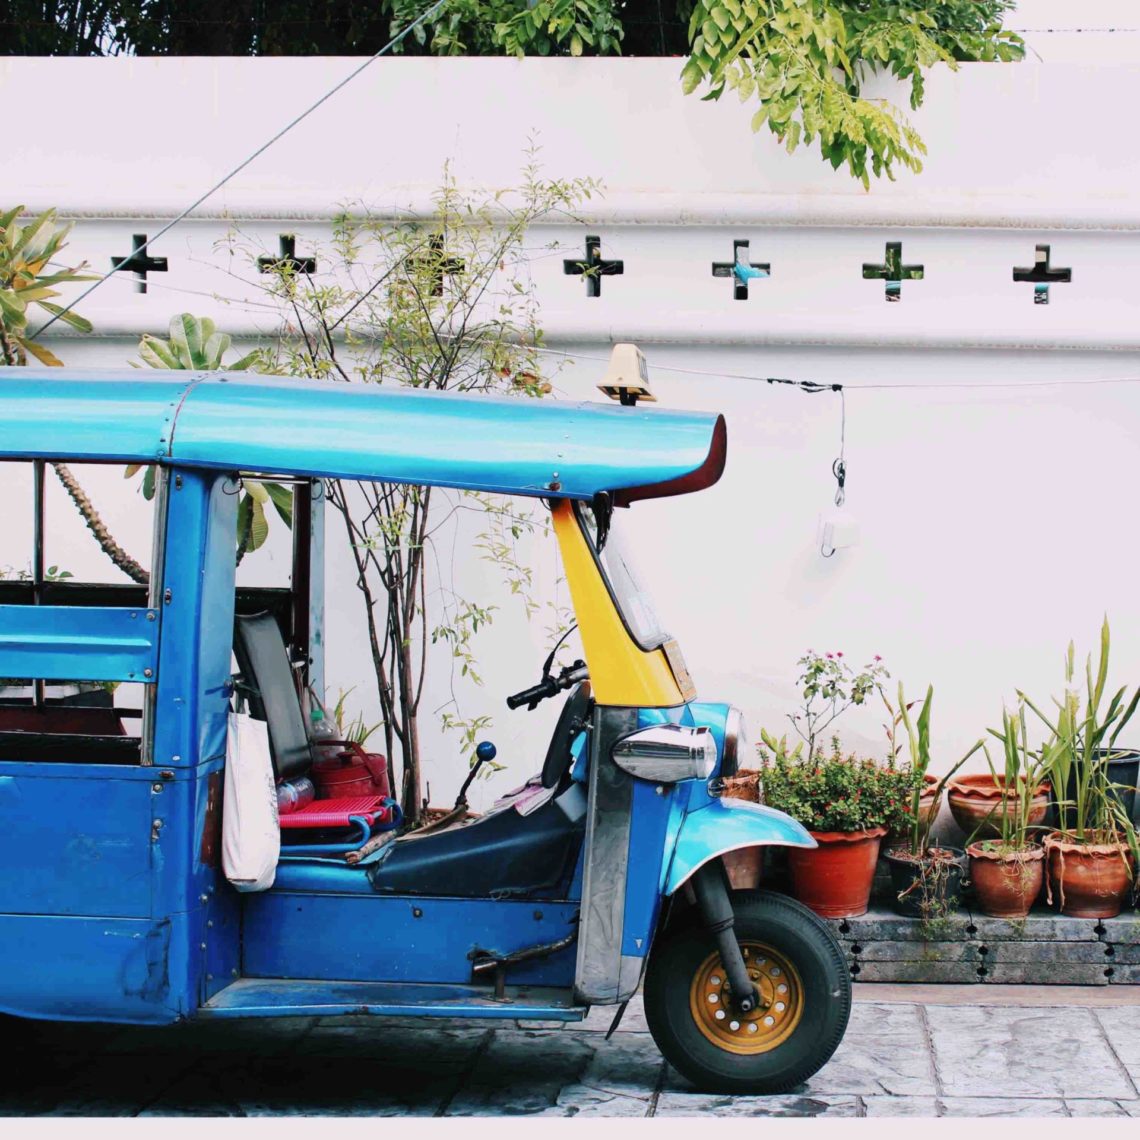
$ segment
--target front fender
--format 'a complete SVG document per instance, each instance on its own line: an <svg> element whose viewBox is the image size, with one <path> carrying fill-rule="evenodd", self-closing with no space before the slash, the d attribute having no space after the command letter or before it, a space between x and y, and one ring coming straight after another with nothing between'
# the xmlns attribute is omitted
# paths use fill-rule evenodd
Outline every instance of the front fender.
<svg viewBox="0 0 1140 1140"><path fill-rule="evenodd" d="M712 859L731 851L747 847L771 845L813 848L818 844L800 823L781 811L747 801L729 798L714 800L706 806L684 817L666 878L664 893L670 896L680 887L703 865Z"/></svg>

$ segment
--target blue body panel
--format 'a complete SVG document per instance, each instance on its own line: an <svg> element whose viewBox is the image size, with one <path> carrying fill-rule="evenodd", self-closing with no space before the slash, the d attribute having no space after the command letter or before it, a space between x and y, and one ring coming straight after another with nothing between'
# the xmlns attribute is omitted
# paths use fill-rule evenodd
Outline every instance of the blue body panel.
<svg viewBox="0 0 1140 1140"><path fill-rule="evenodd" d="M55 458L147 462L157 458L172 465L228 471L244 470L463 487L510 494L588 499L600 491L638 491L629 498L671 492L665 486L701 471L701 478L675 490L691 491L715 482L723 469L725 421L717 415L604 404L449 393L224 373L144 379L131 370L95 372L55 369L6 380L0 424L0 458Z"/></svg>
<svg viewBox="0 0 1140 1140"><path fill-rule="evenodd" d="M0 762L0 857L4 871L0 876L0 924L13 914L73 916L91 914L117 918L148 918L152 912L151 843L154 772L135 766L108 766L88 764Z"/></svg>
<svg viewBox="0 0 1140 1140"><path fill-rule="evenodd" d="M554 987L506 985L504 1000L495 999L485 986L464 985L357 982L317 982L306 979L293 981L242 979L221 993L198 1012L204 1018L295 1016L325 1016L345 1014L390 1015L492 1019L535 1019L578 1022L585 1017L588 1008L574 1003L571 991Z"/></svg>
<svg viewBox="0 0 1140 1140"><path fill-rule="evenodd" d="M91 681L125 681L149 683L157 664L158 629L157 614L144 608L0 605L0 676Z"/></svg>
<svg viewBox="0 0 1140 1140"><path fill-rule="evenodd" d="M784 813L765 806L735 799L714 799L706 806L685 816L665 883L664 894L671 895L701 866L716 856L744 847L771 845L813 848L818 844L799 823Z"/></svg>
<svg viewBox="0 0 1140 1140"><path fill-rule="evenodd" d="M238 498L228 477L217 473L186 471L171 479L167 505L169 534L175 536L166 560L164 580L163 630L158 673L157 705L161 711L155 726L154 765L175 767L190 766L224 756L230 694L230 675L234 614L234 577L233 552Z"/></svg>
<svg viewBox="0 0 1140 1140"><path fill-rule="evenodd" d="M0 959L6 966L0 973L0 1012L42 1019L164 1024L188 1015L193 1009L188 922L184 914L161 921L99 917L63 917L55 915L0 915Z"/></svg>
<svg viewBox="0 0 1140 1140"><path fill-rule="evenodd" d="M560 940L572 931L578 908L576 903L508 900L382 896L372 892L332 893L332 869L318 880L306 880L294 865L280 876L289 886L245 897L242 973L245 977L353 981L466 984L472 980L472 953L477 950L502 954ZM574 946L510 969L510 983L570 987L574 977ZM345 866L346 878L367 884L365 873ZM329 937L314 936L316 932L329 932Z"/></svg>

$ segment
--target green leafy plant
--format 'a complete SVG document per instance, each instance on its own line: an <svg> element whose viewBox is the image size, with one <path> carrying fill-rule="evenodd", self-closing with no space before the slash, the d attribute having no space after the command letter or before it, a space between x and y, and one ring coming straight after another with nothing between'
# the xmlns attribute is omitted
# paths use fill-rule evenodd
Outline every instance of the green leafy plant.
<svg viewBox="0 0 1140 1140"><path fill-rule="evenodd" d="M73 312L66 312L50 299L59 296L57 285L89 281L95 278L82 272L88 266L85 262L71 268L52 269L51 263L61 252L74 223L58 225L56 210L49 209L21 227L16 221L25 210L22 205L0 214L0 353L6 366L26 365L28 354L47 366L60 366L62 362L45 346L31 339L28 334L29 312L34 306L83 333L92 331L91 322Z"/></svg>
<svg viewBox="0 0 1140 1140"><path fill-rule="evenodd" d="M265 355L258 349L230 363L223 363L224 356L231 346L231 335L219 332L211 319L181 312L170 319L168 340L147 333L142 336L138 350L144 365L157 369L206 371L223 369L229 371L262 370ZM271 504L287 527L292 527L293 499L289 488L274 482L267 482L243 475L241 497L238 504L237 527L238 540L237 563L241 562L246 553L258 550L268 538L270 521L265 508ZM154 497L154 465L131 464L125 468L125 477L130 478L142 471L141 493L148 501ZM136 367L143 367L139 362L130 362Z"/></svg>
<svg viewBox="0 0 1140 1140"><path fill-rule="evenodd" d="M435 19L417 27L412 34L415 43L437 55L496 54L503 52L515 56L568 54L572 56L619 53L624 32L614 0L533 0L521 4L516 0L451 0ZM423 10L422 0L392 0L390 33L394 34L412 22Z"/></svg>
<svg viewBox="0 0 1140 1140"><path fill-rule="evenodd" d="M718 99L729 90L742 100L760 103L751 123L756 132L766 123L789 152L818 140L822 157L836 168L845 164L852 175L869 187L870 175L893 177L896 165L918 172L926 147L901 110L886 101L863 98L861 91L866 76L883 70L910 82L910 106L918 109L924 98L924 73L939 62L955 68L959 60L1017 60L1024 56L1021 38L1001 28L1002 17L1012 6L1011 0L750 0L696 0L690 21L691 54L681 73L686 94L707 85L706 98Z"/></svg>
<svg viewBox="0 0 1140 1140"><path fill-rule="evenodd" d="M52 261L62 253L73 224L58 225L56 210L49 209L22 227L15 222L25 209L20 205L0 215L0 363L7 366L26 366L29 354L47 366L61 366L58 356L28 335L29 313L33 305L80 332L91 332L92 326L85 318L48 300L60 295L55 286L95 279L82 273L86 262L72 268L53 268ZM52 461L51 468L103 551L119 569L136 582L147 583L147 571L119 545L67 463Z"/></svg>
<svg viewBox="0 0 1140 1140"><path fill-rule="evenodd" d="M853 832L887 826L897 818L906 787L907 776L869 759L843 752L838 737L832 737L830 754L805 755L802 743L789 750L786 736L778 739L762 729L758 752L763 803L791 815L812 832Z"/></svg>

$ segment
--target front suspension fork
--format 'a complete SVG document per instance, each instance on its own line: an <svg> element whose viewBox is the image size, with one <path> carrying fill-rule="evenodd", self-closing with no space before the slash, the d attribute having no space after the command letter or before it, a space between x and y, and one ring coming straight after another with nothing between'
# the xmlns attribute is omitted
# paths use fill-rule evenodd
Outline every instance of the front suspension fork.
<svg viewBox="0 0 1140 1140"><path fill-rule="evenodd" d="M702 866L693 876L692 883L699 911L705 926L716 943L736 1007L742 1014L754 1011L760 1002L760 995L750 979L744 959L734 931L734 915L729 894L727 880L722 861L716 857Z"/></svg>

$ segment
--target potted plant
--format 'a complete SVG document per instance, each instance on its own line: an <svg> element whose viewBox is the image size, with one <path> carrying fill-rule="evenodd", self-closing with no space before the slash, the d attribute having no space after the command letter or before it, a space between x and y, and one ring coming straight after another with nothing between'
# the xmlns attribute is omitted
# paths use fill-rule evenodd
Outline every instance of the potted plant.
<svg viewBox="0 0 1140 1140"><path fill-rule="evenodd" d="M1005 776L994 771L959 775L947 784L947 799L953 817L963 832L972 837L999 838L1003 836L1010 817L1020 810L1023 789L1012 790ZM1042 783L1024 790L1028 797L1028 824L1039 825L1044 821L1049 808L1050 787L1047 779Z"/></svg>
<svg viewBox="0 0 1140 1140"><path fill-rule="evenodd" d="M1020 920L1026 916L1041 890L1044 874L1044 849L1033 837L1044 814L1040 807L1040 787L1047 774L1048 759L1028 748L1024 701L1020 702L1016 715L1003 710L1003 731L989 730L1003 745L1004 771L998 775L988 749L983 747L990 770L991 786L999 790L1000 801L995 803L992 813L978 820L972 837L996 825L998 835L967 843L971 879L981 912L994 917Z"/></svg>
<svg viewBox="0 0 1140 1140"><path fill-rule="evenodd" d="M930 720L933 689L929 686L917 719L912 722L901 682L898 695L900 717L906 730L911 768L914 778L906 844L889 848L885 854L891 874L895 911L901 915L920 918L928 924L947 915L956 908L960 899L964 850L943 845L932 846L930 840L934 819L920 809L921 794L930 765ZM979 740L940 780L936 789L936 799L940 795L948 780L985 742Z"/></svg>
<svg viewBox="0 0 1140 1140"><path fill-rule="evenodd" d="M1106 618L1101 631L1099 662L1094 677L1091 656L1086 659L1084 699L1074 682L1074 645L1070 642L1066 658L1066 681L1063 701L1054 700L1058 714L1051 720L1026 697L1025 702L1047 726L1051 734L1042 751L1060 810L1059 827L1045 837L1049 899L1056 899L1062 913L1078 917L1106 918L1118 915L1129 892L1140 851L1136 831L1109 773L1108 759L1115 751L1116 739L1135 713L1140 697L1140 689L1127 701L1124 686L1113 694L1102 714L1109 660L1110 641L1109 626Z"/></svg>
<svg viewBox="0 0 1140 1140"><path fill-rule="evenodd" d="M852 917L866 912L881 841L898 804L891 802L899 796L896 775L870 759L843 754L837 737L832 738L831 754L805 755L802 743L789 751L786 737L777 741L765 731L761 750L761 784L764 803L787 813L800 821L819 844L815 849L789 848L787 854L794 896L823 917Z"/></svg>

